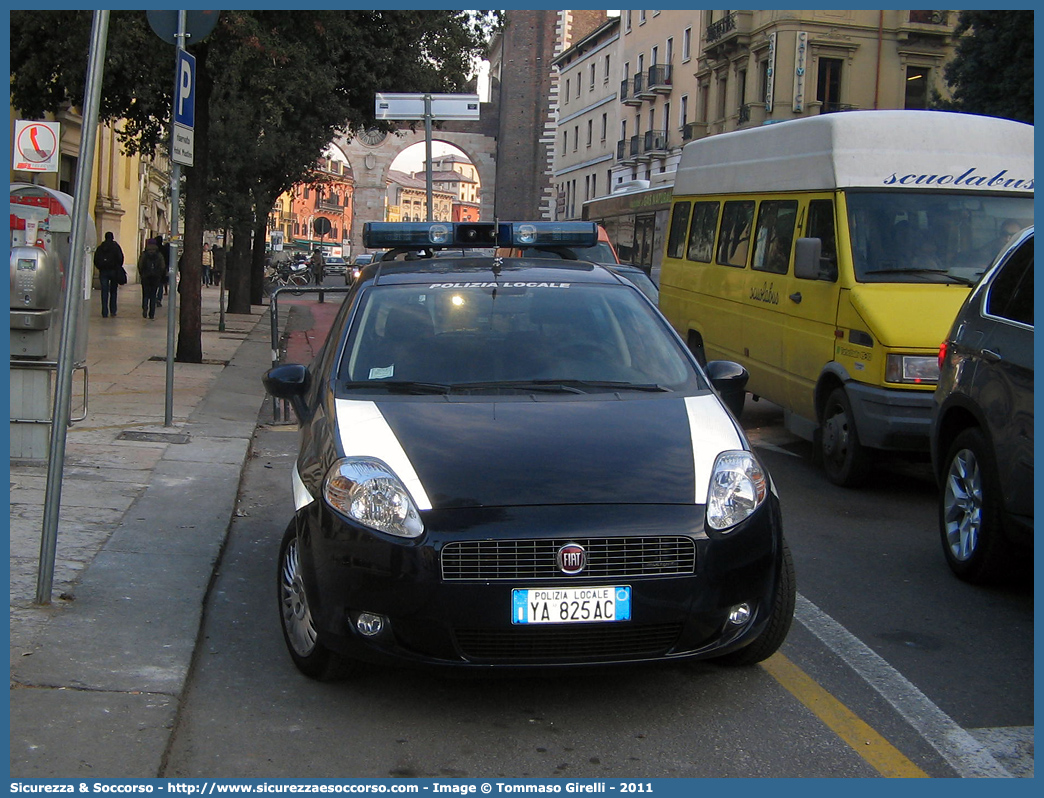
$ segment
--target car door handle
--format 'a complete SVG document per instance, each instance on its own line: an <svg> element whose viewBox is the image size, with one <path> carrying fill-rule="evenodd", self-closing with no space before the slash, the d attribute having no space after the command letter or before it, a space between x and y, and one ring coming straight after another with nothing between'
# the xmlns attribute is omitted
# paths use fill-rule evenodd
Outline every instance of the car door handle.
<svg viewBox="0 0 1044 798"><path fill-rule="evenodd" d="M993 363L998 362L1002 359L1000 354L991 350L985 348L980 351L982 356L985 361Z"/></svg>
<svg viewBox="0 0 1044 798"><path fill-rule="evenodd" d="M802 295L800 292L796 292L789 295L790 299L797 304L800 304L802 300Z"/></svg>

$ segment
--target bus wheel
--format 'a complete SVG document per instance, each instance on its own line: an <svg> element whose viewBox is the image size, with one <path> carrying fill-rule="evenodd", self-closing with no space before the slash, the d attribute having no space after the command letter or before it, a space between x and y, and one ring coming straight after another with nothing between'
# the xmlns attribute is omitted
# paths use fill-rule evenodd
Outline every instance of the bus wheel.
<svg viewBox="0 0 1044 798"><path fill-rule="evenodd" d="M848 487L860 486L868 474L872 463L872 454L859 440L850 403L843 388L839 387L833 390L828 397L823 411L821 427L818 435L819 451L827 477L835 484Z"/></svg>

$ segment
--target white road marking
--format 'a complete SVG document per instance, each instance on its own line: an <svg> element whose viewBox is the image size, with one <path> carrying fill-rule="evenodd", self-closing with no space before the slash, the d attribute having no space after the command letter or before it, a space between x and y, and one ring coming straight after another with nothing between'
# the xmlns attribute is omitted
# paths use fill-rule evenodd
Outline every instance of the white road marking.
<svg viewBox="0 0 1044 798"><path fill-rule="evenodd" d="M1002 765L978 739L960 726L930 700L913 684L861 641L806 598L798 594L795 618L858 674L902 716L954 769L962 777L1012 778L1012 773Z"/></svg>

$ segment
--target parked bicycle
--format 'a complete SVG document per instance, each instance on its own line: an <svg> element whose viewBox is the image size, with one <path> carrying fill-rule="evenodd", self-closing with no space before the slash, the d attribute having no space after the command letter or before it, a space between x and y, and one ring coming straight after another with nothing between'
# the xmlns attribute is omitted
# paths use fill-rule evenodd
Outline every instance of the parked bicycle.
<svg viewBox="0 0 1044 798"><path fill-rule="evenodd" d="M276 290L283 287L305 287L311 282L311 276L307 264L303 262L296 263L288 262L266 266L263 284L263 291L266 296L270 296ZM301 292L294 291L295 295Z"/></svg>

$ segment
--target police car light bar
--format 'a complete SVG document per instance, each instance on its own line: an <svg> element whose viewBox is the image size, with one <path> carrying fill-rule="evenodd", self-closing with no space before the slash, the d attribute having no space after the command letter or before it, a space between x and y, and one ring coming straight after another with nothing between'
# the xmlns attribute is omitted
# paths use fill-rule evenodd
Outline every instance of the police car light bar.
<svg viewBox="0 0 1044 798"><path fill-rule="evenodd" d="M580 247L594 246L597 242L597 225L591 222L406 222L368 222L363 225L363 245L370 249L466 247L553 247L557 246Z"/></svg>

